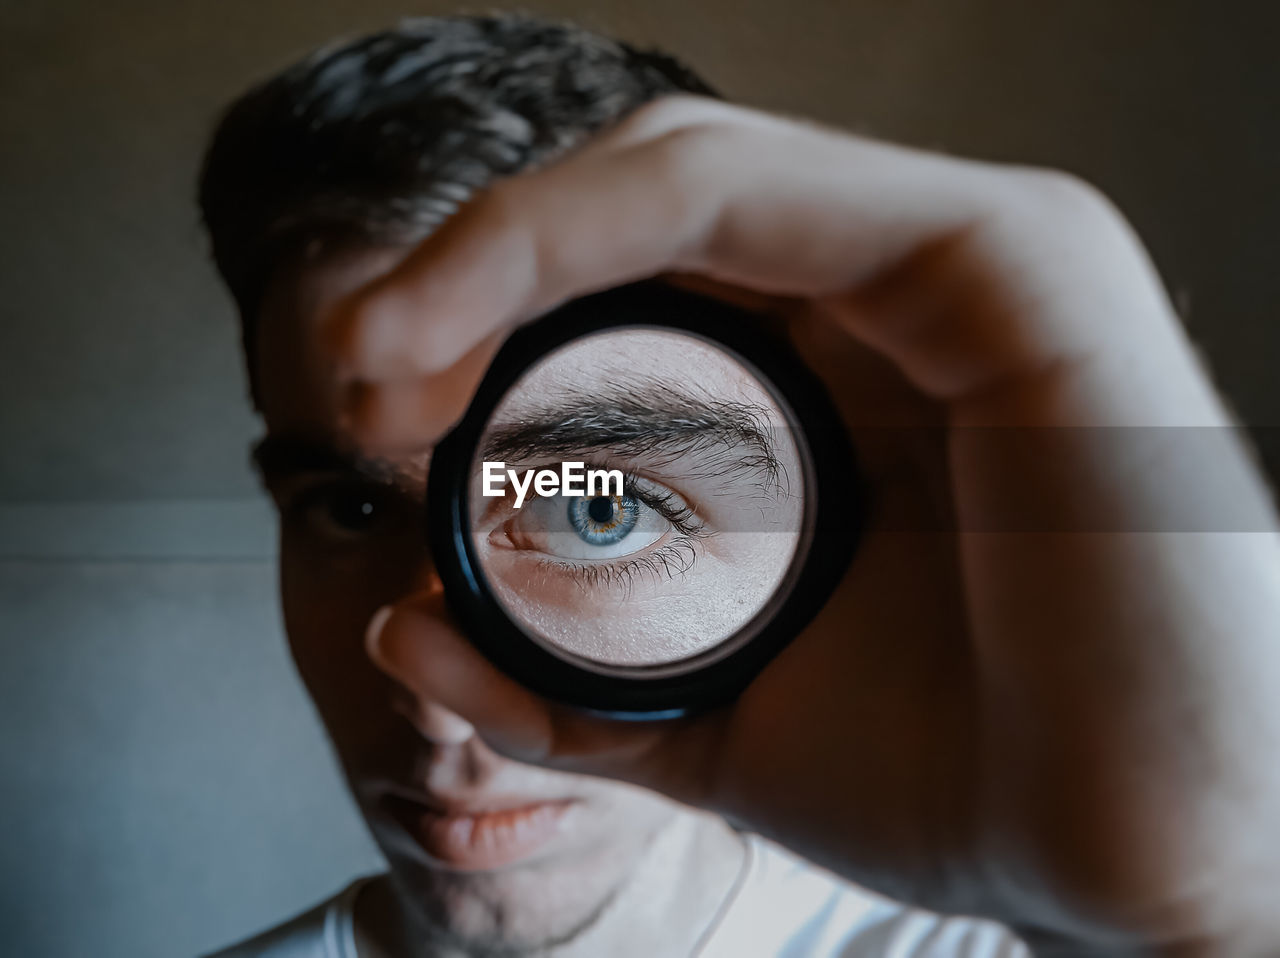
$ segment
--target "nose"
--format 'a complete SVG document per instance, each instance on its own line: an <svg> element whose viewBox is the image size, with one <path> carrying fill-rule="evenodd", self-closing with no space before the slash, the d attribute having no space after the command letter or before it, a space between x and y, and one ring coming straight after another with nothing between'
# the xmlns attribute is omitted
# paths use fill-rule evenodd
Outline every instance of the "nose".
<svg viewBox="0 0 1280 958"><path fill-rule="evenodd" d="M386 606L378 610L370 621L366 634L366 647L373 662L393 683L393 708L409 722L429 742L438 746L456 746L465 743L475 735L474 727L460 716L440 704L413 692L395 678L380 660L372 640L391 613L391 606ZM413 597L414 606L430 614L445 615L443 585L433 571L423 582L423 589Z"/></svg>

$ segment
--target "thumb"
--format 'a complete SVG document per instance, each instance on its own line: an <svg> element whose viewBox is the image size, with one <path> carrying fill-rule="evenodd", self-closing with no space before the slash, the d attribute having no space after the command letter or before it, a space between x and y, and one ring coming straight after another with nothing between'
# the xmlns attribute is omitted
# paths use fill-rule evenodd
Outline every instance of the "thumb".
<svg viewBox="0 0 1280 958"><path fill-rule="evenodd" d="M497 669L461 635L449 616L442 593L433 590L380 609L371 620L366 639L367 651L374 663L416 697L439 704L468 721L487 745L510 759L565 771L617 779L650 788L688 804L707 806L715 786L710 777L729 716L727 709L689 719L632 722L608 719L539 697Z"/></svg>

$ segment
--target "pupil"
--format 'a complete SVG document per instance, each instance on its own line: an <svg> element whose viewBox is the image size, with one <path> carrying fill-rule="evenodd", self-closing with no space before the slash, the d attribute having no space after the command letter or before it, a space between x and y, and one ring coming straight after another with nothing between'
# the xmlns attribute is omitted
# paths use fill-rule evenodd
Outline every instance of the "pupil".
<svg viewBox="0 0 1280 958"><path fill-rule="evenodd" d="M373 502L363 497L349 497L340 497L331 507L334 520L345 527L352 529L360 529L368 526L372 519L375 508Z"/></svg>
<svg viewBox="0 0 1280 958"><path fill-rule="evenodd" d="M614 514L614 505L610 497L597 497L592 500L588 506L587 511L590 519L599 524L603 524L612 521Z"/></svg>

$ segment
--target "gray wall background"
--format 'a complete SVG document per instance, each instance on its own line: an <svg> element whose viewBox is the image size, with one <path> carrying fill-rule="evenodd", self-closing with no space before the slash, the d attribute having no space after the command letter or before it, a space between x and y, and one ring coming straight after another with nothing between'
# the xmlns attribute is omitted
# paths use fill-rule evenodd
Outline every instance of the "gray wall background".
<svg viewBox="0 0 1280 958"><path fill-rule="evenodd" d="M244 463L256 426L245 399L232 313L206 264L191 194L201 146L218 108L247 84L320 42L382 26L404 14L457 11L453 4L294 0L112 0L8 0L0 6L0 311L0 886L0 952L18 955L162 956L204 951L299 910L378 862L343 793L281 643L272 567L274 524ZM1183 0L710 0L550 1L525 5L680 53L734 98L952 152L1067 167L1108 189L1143 233L1221 382L1248 424L1280 426L1278 167L1280 163L1280 4Z"/></svg>

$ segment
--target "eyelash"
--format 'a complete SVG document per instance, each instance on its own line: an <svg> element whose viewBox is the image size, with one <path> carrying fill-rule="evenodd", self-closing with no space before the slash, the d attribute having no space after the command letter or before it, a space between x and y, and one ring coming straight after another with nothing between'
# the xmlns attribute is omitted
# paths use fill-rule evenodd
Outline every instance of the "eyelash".
<svg viewBox="0 0 1280 958"><path fill-rule="evenodd" d="M672 579L689 571L697 559L696 540L712 535L698 517L694 508L676 494L663 491L635 473L624 472L623 493L637 500L663 517L678 533L672 540L653 552L643 555L590 564L552 559L539 560L545 565L572 576L585 588L620 585L629 593L638 576Z"/></svg>
<svg viewBox="0 0 1280 958"><path fill-rule="evenodd" d="M690 571L696 560L695 539L682 534L653 552L645 555L606 562L587 564L569 562L562 560L539 560L571 575L585 588L620 585L629 593L638 576L651 576L655 579L673 579Z"/></svg>

